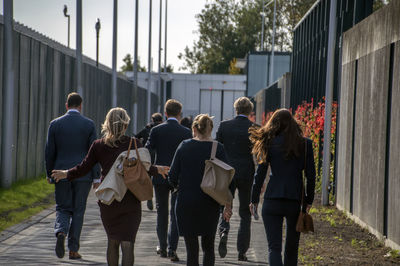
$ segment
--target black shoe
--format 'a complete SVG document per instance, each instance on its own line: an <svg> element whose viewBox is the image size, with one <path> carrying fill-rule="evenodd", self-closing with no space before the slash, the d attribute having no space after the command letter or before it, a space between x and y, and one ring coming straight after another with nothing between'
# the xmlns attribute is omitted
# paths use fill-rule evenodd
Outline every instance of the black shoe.
<svg viewBox="0 0 400 266"><path fill-rule="evenodd" d="M154 207L153 204L152 200L148 200L147 203L147 207L149 210L153 210Z"/></svg>
<svg viewBox="0 0 400 266"><path fill-rule="evenodd" d="M224 258L226 256L227 252L227 239L228 235L226 233L222 233L221 235L219 244L218 249L219 254L221 258Z"/></svg>
<svg viewBox="0 0 400 266"><path fill-rule="evenodd" d="M158 245L156 251L159 256L160 254L160 257L165 258L167 257L167 251L162 249L161 249Z"/></svg>
<svg viewBox="0 0 400 266"><path fill-rule="evenodd" d="M65 254L64 241L65 243L65 234L63 233L58 233L57 236L57 240L55 250L56 254L58 258L63 258Z"/></svg>
<svg viewBox="0 0 400 266"><path fill-rule="evenodd" d="M168 259L169 257L171 261L174 262L178 262L179 260L178 255L177 257L176 251L169 251L168 254Z"/></svg>
<svg viewBox="0 0 400 266"><path fill-rule="evenodd" d="M248 260L247 256L243 253L244 254L240 253L239 253L238 257L238 261L248 261Z"/></svg>

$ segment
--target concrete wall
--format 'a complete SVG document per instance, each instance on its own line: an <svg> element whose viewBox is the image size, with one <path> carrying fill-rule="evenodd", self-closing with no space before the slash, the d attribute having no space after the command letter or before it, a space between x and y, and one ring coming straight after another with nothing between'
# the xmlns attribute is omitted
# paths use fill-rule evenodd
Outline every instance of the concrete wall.
<svg viewBox="0 0 400 266"><path fill-rule="evenodd" d="M388 244L395 248L400 249L400 166L399 162L400 154L400 124L398 116L400 112L400 81L399 77L400 69L400 1L392 1L389 5L379 10L344 34L343 40L341 94L340 98L339 144L338 148L337 201L338 207L350 213L355 220L368 228L379 237L385 237Z"/></svg>
<svg viewBox="0 0 400 266"><path fill-rule="evenodd" d="M11 181L35 177L44 172L44 150L49 122L65 112L65 103L67 94L76 90L75 57L75 51L68 48L16 22L14 28L14 90L15 122L14 129L16 152L10 155L13 159L13 165L8 167L12 167L14 174ZM106 114L111 107L111 69L101 65L96 69L94 61L84 56L83 73L83 114L90 118L94 121L99 135L101 126ZM133 83L120 74L117 83L117 100L118 106L125 108L133 119ZM145 109L145 90L139 87L138 128L142 128L146 124ZM0 15L0 84L3 84L3 27L2 18ZM3 89L2 85L0 96L0 123L2 123L3 108L2 103ZM132 135L132 125L129 130ZM152 98L158 98L154 94ZM156 107L152 106L154 112Z"/></svg>

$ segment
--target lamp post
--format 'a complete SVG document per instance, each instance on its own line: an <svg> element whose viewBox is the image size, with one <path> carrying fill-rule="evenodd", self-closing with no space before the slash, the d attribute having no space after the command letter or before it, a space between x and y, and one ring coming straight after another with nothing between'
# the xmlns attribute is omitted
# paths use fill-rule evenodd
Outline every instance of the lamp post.
<svg viewBox="0 0 400 266"><path fill-rule="evenodd" d="M133 81L134 89L134 97L133 114L134 118L133 125L133 131L135 135L137 132L137 117L138 119L137 112L138 92L138 21L138 16L139 0L135 0L135 25L134 46L134 83Z"/></svg>
<svg viewBox="0 0 400 266"><path fill-rule="evenodd" d="M77 91L82 97L83 95L83 88L82 67L82 0L76 0L76 6L77 10L76 15L76 67L77 87Z"/></svg>
<svg viewBox="0 0 400 266"><path fill-rule="evenodd" d="M63 12L65 17L67 17L68 21L68 49L70 46L70 16L71 15L67 14L68 10L67 5L64 5L64 7Z"/></svg>
<svg viewBox="0 0 400 266"><path fill-rule="evenodd" d="M163 113L161 107L163 103L161 101L161 79L161 53L162 49L161 45L162 39L162 0L160 0L160 5L159 24L159 41L158 60L158 83L159 101L159 112Z"/></svg>
<svg viewBox="0 0 400 266"><path fill-rule="evenodd" d="M150 0L149 5L149 37L148 56L148 72L147 91L147 106L146 119L148 119L150 123L151 117L151 57L152 37L152 0Z"/></svg>
<svg viewBox="0 0 400 266"><path fill-rule="evenodd" d="M101 27L100 19L98 18L97 17L97 21L95 25L96 35L96 66L98 69L99 55L99 34Z"/></svg>
<svg viewBox="0 0 400 266"><path fill-rule="evenodd" d="M165 26L164 43L164 73L167 73L167 16L168 0L165 0ZM164 96L164 104L167 100L166 90L167 88L167 82L168 81L164 80L164 88L163 92Z"/></svg>
<svg viewBox="0 0 400 266"><path fill-rule="evenodd" d="M116 68L117 60L117 25L118 5L117 0L114 0L113 11L113 34L112 55L112 87L112 107L117 107L117 72Z"/></svg>

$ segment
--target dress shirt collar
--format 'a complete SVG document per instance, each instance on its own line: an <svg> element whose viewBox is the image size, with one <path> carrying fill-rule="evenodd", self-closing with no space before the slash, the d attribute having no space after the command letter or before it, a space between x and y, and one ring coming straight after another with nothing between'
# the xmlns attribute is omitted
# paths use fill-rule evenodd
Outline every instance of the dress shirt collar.
<svg viewBox="0 0 400 266"><path fill-rule="evenodd" d="M179 123L178 119L174 117L171 117L167 119L167 121L174 120Z"/></svg>
<svg viewBox="0 0 400 266"><path fill-rule="evenodd" d="M72 113L76 113L80 114L79 110L72 108L68 110L67 113L70 113L68 114Z"/></svg>

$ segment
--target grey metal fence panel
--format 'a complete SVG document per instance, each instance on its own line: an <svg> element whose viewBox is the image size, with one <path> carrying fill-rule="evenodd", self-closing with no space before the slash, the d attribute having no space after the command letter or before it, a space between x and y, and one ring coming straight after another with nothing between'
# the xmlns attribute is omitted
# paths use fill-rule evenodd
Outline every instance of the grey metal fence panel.
<svg viewBox="0 0 400 266"><path fill-rule="evenodd" d="M30 79L29 104L29 124L28 126L29 130L28 134L27 165L27 178L32 178L36 176L36 167L37 145L37 132L38 128L37 124L38 120L38 105L39 100L38 96L39 88L39 74L40 52L40 43L32 38L31 42Z"/></svg>
<svg viewBox="0 0 400 266"><path fill-rule="evenodd" d="M4 45L3 26L4 25L0 24L0 111L1 109L0 116L0 125L2 125L3 117L3 111L2 113L3 107L2 105L3 101L3 60L3 49ZM0 148L2 147L2 131L0 128ZM1 160L1 153L2 155L1 148L0 150L0 162Z"/></svg>
<svg viewBox="0 0 400 266"><path fill-rule="evenodd" d="M30 62L31 40L29 37L22 35L20 37L19 79L18 77L19 86L19 90L16 90L18 97L17 105L14 105L18 108L19 112L17 123L18 124L17 135L16 133L18 143L17 150L17 164L16 175L18 179L25 179L27 176L27 163L28 145L29 123L29 101L30 79Z"/></svg>

